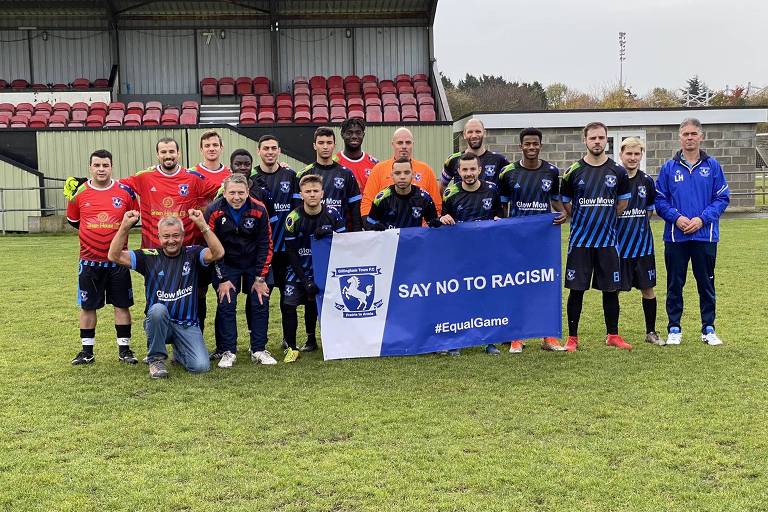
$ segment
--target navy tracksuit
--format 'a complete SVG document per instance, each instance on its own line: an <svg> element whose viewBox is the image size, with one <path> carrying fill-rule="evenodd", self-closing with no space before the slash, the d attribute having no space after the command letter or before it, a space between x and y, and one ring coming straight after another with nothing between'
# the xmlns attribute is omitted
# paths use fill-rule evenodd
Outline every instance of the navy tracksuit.
<svg viewBox="0 0 768 512"><path fill-rule="evenodd" d="M703 334L708 326L714 327L716 298L714 281L717 246L719 239L719 218L730 203L729 188L720 164L701 150L698 162L693 163L685 162L680 151L663 165L656 182L656 212L666 221L664 230L665 252L665 263L667 271L667 297L666 306L670 329L674 327L680 328L680 322L683 310L683 290L690 260L697 284ZM703 222L702 228L693 233L686 235L674 224L681 215L691 219L698 216Z"/></svg>

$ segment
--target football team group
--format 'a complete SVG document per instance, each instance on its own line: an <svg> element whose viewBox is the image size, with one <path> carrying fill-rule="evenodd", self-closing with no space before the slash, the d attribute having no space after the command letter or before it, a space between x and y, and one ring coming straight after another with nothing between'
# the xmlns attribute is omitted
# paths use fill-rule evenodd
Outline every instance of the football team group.
<svg viewBox="0 0 768 512"><path fill-rule="evenodd" d="M341 232L398 228L448 229L456 223L533 215L550 215L556 225L571 219L564 279L568 292L567 307L568 337L562 345L555 337L540 342L543 350L573 352L579 348L578 330L585 289L601 290L608 346L629 350L633 347L619 335L619 291L640 290L647 342L656 345L680 345L682 338L683 289L690 261L700 298L701 340L711 346L722 344L715 331L715 271L719 218L729 203L729 189L719 163L700 148L705 133L698 119L683 119L679 132L681 149L662 166L655 181L640 168L645 148L642 140L630 137L620 142L620 165L607 156L608 133L605 124L593 121L583 128L584 156L563 172L541 158L543 132L533 127L519 132L521 158L514 162L485 148L485 128L479 119L468 120L462 134L468 148L447 158L440 179L427 164L414 158L414 137L406 127L393 131L391 159L380 161L364 151L365 122L352 118L341 125L343 149L337 153L334 130L323 126L314 132L315 162L296 172L280 160L279 139L268 134L258 140L258 163L245 148L231 152L228 166L221 161L224 150L221 137L211 130L200 137L201 162L188 170L179 164L179 142L167 137L156 142L158 164L126 178L113 179L113 156L105 149L90 155L90 178L68 178L65 188L68 222L79 230L80 252L78 295L81 349L71 364L93 364L98 309L113 304L119 361L134 365L138 362L130 347L133 295L129 269L144 275L146 302L144 326L150 377L168 377L167 345L173 345L172 360L191 372L207 372L213 360L221 368L231 368L236 360L238 336L236 314L238 295L244 294L251 361L272 366L277 362L267 349L270 294L278 287L285 363L295 362L302 352L316 351L317 287L312 267L311 240ZM650 219L654 211L664 220L664 261L667 277L667 332L664 338L656 331L656 262ZM210 354L203 335L206 317L206 292L211 286L218 300L214 323L215 350ZM141 220L140 250L127 250L129 231ZM298 306L304 306L305 342L297 347ZM522 353L524 340L510 340L509 353ZM499 355L499 347L486 345L486 354ZM461 355L457 348L444 353Z"/></svg>

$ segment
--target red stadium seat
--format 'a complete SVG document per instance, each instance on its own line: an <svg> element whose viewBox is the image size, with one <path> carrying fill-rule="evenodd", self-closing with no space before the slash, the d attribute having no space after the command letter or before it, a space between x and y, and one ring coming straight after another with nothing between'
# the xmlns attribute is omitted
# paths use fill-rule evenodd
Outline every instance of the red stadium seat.
<svg viewBox="0 0 768 512"><path fill-rule="evenodd" d="M5 80L4 79L0 79L0 89L5 89L9 87L9 83Z"/></svg>
<svg viewBox="0 0 768 512"><path fill-rule="evenodd" d="M310 78L309 83L311 89L327 89L327 79L323 76L317 75Z"/></svg>
<svg viewBox="0 0 768 512"><path fill-rule="evenodd" d="M253 104L249 103L250 104L241 104L240 108L240 112L243 113L247 113L245 112L257 114L256 113L258 109L256 104L254 102Z"/></svg>
<svg viewBox="0 0 768 512"><path fill-rule="evenodd" d="M202 79L200 83L202 96L217 96L218 92L217 82L215 78L207 77Z"/></svg>
<svg viewBox="0 0 768 512"><path fill-rule="evenodd" d="M111 102L108 106L108 112L118 111L123 112L126 110L126 105L122 102Z"/></svg>
<svg viewBox="0 0 768 512"><path fill-rule="evenodd" d="M352 108L350 108L348 114L348 119L356 118L361 119L365 119L365 114L362 108L356 107Z"/></svg>
<svg viewBox="0 0 768 512"><path fill-rule="evenodd" d="M33 83L31 86L32 89L38 91L48 90L49 89L48 85L39 83Z"/></svg>
<svg viewBox="0 0 768 512"><path fill-rule="evenodd" d="M382 105L382 100L379 98L375 96L365 97L365 105L366 107L373 106L381 107Z"/></svg>
<svg viewBox="0 0 768 512"><path fill-rule="evenodd" d="M294 97L294 107L296 108L301 107L305 107L309 108L311 104L309 96L301 95L299 95Z"/></svg>
<svg viewBox="0 0 768 512"><path fill-rule="evenodd" d="M41 102L34 105L34 111L36 114L40 112L45 112L49 113L49 114L53 112L53 107L54 106L49 103L45 102Z"/></svg>
<svg viewBox="0 0 768 512"><path fill-rule="evenodd" d="M382 93L381 97L382 103L385 107L388 106L399 106L399 102L397 96L391 93Z"/></svg>
<svg viewBox="0 0 768 512"><path fill-rule="evenodd" d="M399 108L395 106L384 106L383 118L384 122L401 122L400 112Z"/></svg>
<svg viewBox="0 0 768 512"><path fill-rule="evenodd" d="M109 79L105 78L101 78L94 80L93 85L94 88L101 88L101 89L110 87L109 86Z"/></svg>
<svg viewBox="0 0 768 512"><path fill-rule="evenodd" d="M27 116L19 115L15 115L10 118L10 127L12 128L27 127L29 119Z"/></svg>
<svg viewBox="0 0 768 512"><path fill-rule="evenodd" d="M348 97L347 100L347 106L350 110L354 107L358 107L362 109L364 105L364 101L362 98L358 97Z"/></svg>
<svg viewBox="0 0 768 512"><path fill-rule="evenodd" d="M380 90L378 85L373 83L364 83L362 87L362 91L364 96L371 94L379 95L381 91Z"/></svg>
<svg viewBox="0 0 768 512"><path fill-rule="evenodd" d="M344 88L340 87L329 87L328 90L328 95L329 97L336 96L345 96L345 92Z"/></svg>
<svg viewBox="0 0 768 512"><path fill-rule="evenodd" d="M151 110L146 112L142 118L142 126L157 126L160 124L160 120L161 116L159 111L155 110Z"/></svg>
<svg viewBox="0 0 768 512"><path fill-rule="evenodd" d="M82 90L89 89L91 84L89 80L85 78L78 78L72 81L72 88L78 90Z"/></svg>
<svg viewBox="0 0 768 512"><path fill-rule="evenodd" d="M199 106L198 102L190 100L189 100L182 102L182 110L192 109L197 110L199 110Z"/></svg>
<svg viewBox="0 0 768 512"><path fill-rule="evenodd" d="M172 114L178 117L180 113L180 111L178 107L174 106L166 106L163 111L162 113L163 115L168 114Z"/></svg>
<svg viewBox="0 0 768 512"><path fill-rule="evenodd" d="M413 94L400 94L399 99L401 107L403 105L415 105L417 104L416 99Z"/></svg>
<svg viewBox="0 0 768 512"><path fill-rule="evenodd" d="M28 112L32 113L34 110L34 106L30 103L24 102L22 103L18 103L16 106L16 113L18 114L21 112Z"/></svg>
<svg viewBox="0 0 768 512"><path fill-rule="evenodd" d="M311 121L311 114L307 111L301 110L303 111L298 111L294 112L294 122L299 124L304 123L310 123Z"/></svg>
<svg viewBox="0 0 768 512"><path fill-rule="evenodd" d="M132 113L127 113L123 120L123 126L140 126L142 123L142 118L140 114Z"/></svg>
<svg viewBox="0 0 768 512"><path fill-rule="evenodd" d="M98 102L94 102L90 105L89 112L91 114L103 114L104 117L108 110L108 106L106 103L97 101Z"/></svg>
<svg viewBox="0 0 768 512"><path fill-rule="evenodd" d="M431 95L432 95L432 90L430 86L428 84L419 82L415 84L414 88L416 95L424 93Z"/></svg>
<svg viewBox="0 0 768 512"><path fill-rule="evenodd" d="M279 108L284 107L288 107L293 108L293 100L290 94L286 93L282 93L277 95L276 102L276 106Z"/></svg>
<svg viewBox="0 0 768 512"><path fill-rule="evenodd" d="M341 122L345 120L347 116L346 108L342 106L334 106L336 107L331 107L330 112L330 122Z"/></svg>
<svg viewBox="0 0 768 512"><path fill-rule="evenodd" d="M397 90L399 95L400 94L414 94L415 90L414 87L408 84L398 84Z"/></svg>
<svg viewBox="0 0 768 512"><path fill-rule="evenodd" d="M171 126L179 124L179 116L178 111L173 112L169 112L165 111L161 117L160 124L164 126Z"/></svg>
<svg viewBox="0 0 768 512"><path fill-rule="evenodd" d="M307 78L303 76L298 76L293 79L294 87L298 84L306 85L309 86L309 82Z"/></svg>
<svg viewBox="0 0 768 512"><path fill-rule="evenodd" d="M183 110L181 116L180 114L179 123L181 125L197 125L197 110L186 109L188 110Z"/></svg>
<svg viewBox="0 0 768 512"><path fill-rule="evenodd" d="M275 97L270 94L258 96L258 103L260 107L270 108L274 108L275 104Z"/></svg>
<svg viewBox="0 0 768 512"><path fill-rule="evenodd" d="M83 111L87 112L89 110L89 106L87 103L83 102L76 102L72 104L72 111Z"/></svg>
<svg viewBox="0 0 768 512"><path fill-rule="evenodd" d="M277 106L277 121L288 119L293 119L293 108L289 106L282 106L284 107Z"/></svg>
<svg viewBox="0 0 768 512"><path fill-rule="evenodd" d="M95 128L102 127L104 123L104 118L99 115L88 115L86 121L86 126Z"/></svg>
<svg viewBox="0 0 768 512"><path fill-rule="evenodd" d="M248 95L243 97L242 96L240 104L241 108L246 107L252 107L256 108L258 106L258 102L256 97L252 95Z"/></svg>
<svg viewBox="0 0 768 512"><path fill-rule="evenodd" d="M362 83L362 81L360 77L356 75L347 75L343 80L344 85L351 83Z"/></svg>
<svg viewBox="0 0 768 512"><path fill-rule="evenodd" d="M115 121L119 121L121 125L124 118L124 115L123 111L118 110L114 110L109 112L108 112L107 116L106 114L105 122Z"/></svg>
<svg viewBox="0 0 768 512"><path fill-rule="evenodd" d="M364 75L361 80L363 84L370 83L378 84L378 77L374 75Z"/></svg>
<svg viewBox="0 0 768 512"><path fill-rule="evenodd" d="M395 77L394 81L397 83L404 82L404 83L408 83L410 84L412 80L411 76L407 74L399 74Z"/></svg>
<svg viewBox="0 0 768 512"><path fill-rule="evenodd" d="M412 122L418 121L418 113L415 105L403 105L401 108L402 121L407 121L414 121Z"/></svg>
<svg viewBox="0 0 768 512"><path fill-rule="evenodd" d="M434 99L431 95L425 94L421 93L423 94L417 94L416 100L417 99L418 106L425 105L434 105Z"/></svg>
<svg viewBox="0 0 768 512"><path fill-rule="evenodd" d="M9 103L0 103L0 113L5 113L5 112L13 114L15 111L15 107L13 104Z"/></svg>
<svg viewBox="0 0 768 512"><path fill-rule="evenodd" d="M71 113L71 121L80 122L85 123L87 119L88 115L87 111L85 110L72 110Z"/></svg>
<svg viewBox="0 0 768 512"><path fill-rule="evenodd" d="M29 82L23 79L17 79L12 81L10 85L11 89L18 90L23 90L29 88Z"/></svg>
<svg viewBox="0 0 768 512"><path fill-rule="evenodd" d="M141 116L144 114L144 104L141 102L129 102L126 110L126 114L135 114Z"/></svg>
<svg viewBox="0 0 768 512"><path fill-rule="evenodd" d="M426 74L414 74L413 77L413 81L416 82L428 82L429 78Z"/></svg>
<svg viewBox="0 0 768 512"><path fill-rule="evenodd" d="M329 104L327 96L321 95L313 95L312 98L312 104L313 108L315 107L322 106L328 108Z"/></svg>
<svg viewBox="0 0 768 512"><path fill-rule="evenodd" d="M268 77L259 76L261 77L255 77L252 82L253 89L253 93L257 95L270 94L270 83Z"/></svg>
<svg viewBox="0 0 768 512"><path fill-rule="evenodd" d="M434 109L429 106L425 106L419 110L419 120L423 122L427 122L436 121L436 113Z"/></svg>
<svg viewBox="0 0 768 512"><path fill-rule="evenodd" d="M73 128L77 128L84 127L85 125L85 123L80 121L70 121L69 123L68 121L67 127Z"/></svg>
<svg viewBox="0 0 768 512"><path fill-rule="evenodd" d="M118 120L106 120L103 126L103 127L107 128L111 128L118 127L122 126L122 122Z"/></svg>
<svg viewBox="0 0 768 512"><path fill-rule="evenodd" d="M40 115L33 115L28 122L28 126L31 128L43 128L47 127L48 123L48 118L44 116Z"/></svg>
<svg viewBox="0 0 768 512"><path fill-rule="evenodd" d="M361 94L362 92L362 84L359 82L350 82L345 84L344 88L347 94Z"/></svg>
<svg viewBox="0 0 768 512"><path fill-rule="evenodd" d="M334 88L338 88L343 89L344 85L344 78L338 75L334 75L327 78L327 86L329 89Z"/></svg>
<svg viewBox="0 0 768 512"><path fill-rule="evenodd" d="M257 114L254 112L241 112L239 119L239 124L244 125L252 125L257 123Z"/></svg>
<svg viewBox="0 0 768 512"><path fill-rule="evenodd" d="M70 85L59 83L52 85L52 90L59 91L64 90L68 90Z"/></svg>
<svg viewBox="0 0 768 512"><path fill-rule="evenodd" d="M394 82L390 80L382 80L379 84L379 88L382 94L385 93L397 93L397 89Z"/></svg>
<svg viewBox="0 0 768 512"><path fill-rule="evenodd" d="M234 78L230 77L222 77L218 82L218 86L219 96L235 96L235 82Z"/></svg>
<svg viewBox="0 0 768 512"><path fill-rule="evenodd" d="M148 101L145 105L145 111L144 109L145 114L150 112L151 111L157 111L158 113L162 111L163 107L161 102L157 101Z"/></svg>
<svg viewBox="0 0 768 512"><path fill-rule="evenodd" d="M54 114L49 118L48 127L53 128L61 128L66 127L68 119L63 116Z"/></svg>
<svg viewBox="0 0 768 512"><path fill-rule="evenodd" d="M340 96L335 96L331 98L329 103L330 107L345 107L347 106L347 102L343 96L339 97Z"/></svg>
<svg viewBox="0 0 768 512"><path fill-rule="evenodd" d="M236 86L236 95L240 96L252 94L253 88L252 82L250 77L238 77L235 82Z"/></svg>
<svg viewBox="0 0 768 512"><path fill-rule="evenodd" d="M258 123L262 124L273 123L275 122L275 114L273 110L260 110L258 113Z"/></svg>
<svg viewBox="0 0 768 512"><path fill-rule="evenodd" d="M366 111L365 118L367 122L382 122L383 119L381 107L377 106L367 106Z"/></svg>

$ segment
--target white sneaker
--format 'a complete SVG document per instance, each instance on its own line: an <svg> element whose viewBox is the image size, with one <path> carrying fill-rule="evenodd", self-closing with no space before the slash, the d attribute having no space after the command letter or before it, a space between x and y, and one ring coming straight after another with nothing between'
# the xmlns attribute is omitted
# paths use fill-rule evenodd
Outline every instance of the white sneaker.
<svg viewBox="0 0 768 512"><path fill-rule="evenodd" d="M218 368L224 368L228 369L232 367L236 361L236 355L230 351L225 351L222 355L218 363Z"/></svg>
<svg viewBox="0 0 768 512"><path fill-rule="evenodd" d="M669 333L666 341L666 345L680 345L682 341L682 332L677 328L673 328Z"/></svg>
<svg viewBox="0 0 768 512"><path fill-rule="evenodd" d="M701 341L710 346L718 346L723 344L722 340L718 337L712 327L708 327L706 330L706 333L701 335Z"/></svg>
<svg viewBox="0 0 768 512"><path fill-rule="evenodd" d="M277 363L276 359L273 358L269 351L265 350L261 351L251 352L251 358L252 362L261 364L266 365L276 365Z"/></svg>

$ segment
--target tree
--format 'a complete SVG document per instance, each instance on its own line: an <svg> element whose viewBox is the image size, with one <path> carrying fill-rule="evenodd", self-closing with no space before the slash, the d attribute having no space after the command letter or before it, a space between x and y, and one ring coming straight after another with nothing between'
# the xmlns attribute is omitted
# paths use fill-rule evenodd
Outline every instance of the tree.
<svg viewBox="0 0 768 512"><path fill-rule="evenodd" d="M632 91L624 88L620 85L615 85L603 91L600 101L600 107L611 109L636 108L640 106L640 102Z"/></svg>
<svg viewBox="0 0 768 512"><path fill-rule="evenodd" d="M697 75L687 80L686 85L681 91L683 96L683 104L688 107L697 106L705 106L709 105L710 99L713 95L712 93L703 81L701 81Z"/></svg>
<svg viewBox="0 0 768 512"><path fill-rule="evenodd" d="M547 100L547 108L550 109L556 110L565 108L567 98L570 92L569 88L564 83L554 83L547 86L545 92Z"/></svg>
<svg viewBox="0 0 768 512"><path fill-rule="evenodd" d="M446 76L441 72L440 73L440 78L443 86L446 91L450 90L455 88L455 86L450 78Z"/></svg>
<svg viewBox="0 0 768 512"><path fill-rule="evenodd" d="M656 87L652 91L642 98L641 102L643 106L654 108L675 107L679 107L681 103L680 99L676 92L671 90L660 87Z"/></svg>

